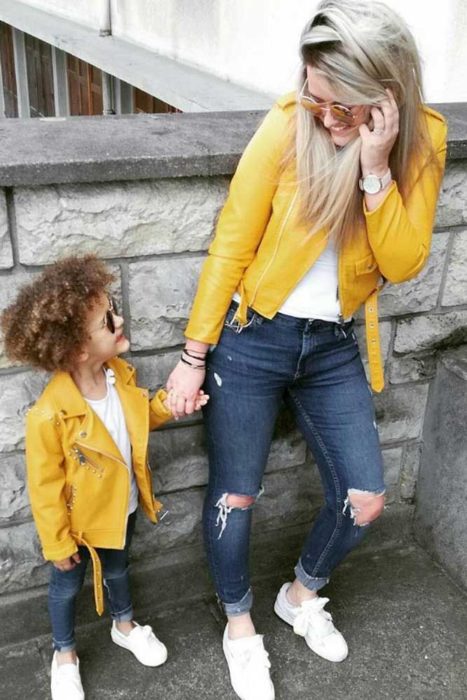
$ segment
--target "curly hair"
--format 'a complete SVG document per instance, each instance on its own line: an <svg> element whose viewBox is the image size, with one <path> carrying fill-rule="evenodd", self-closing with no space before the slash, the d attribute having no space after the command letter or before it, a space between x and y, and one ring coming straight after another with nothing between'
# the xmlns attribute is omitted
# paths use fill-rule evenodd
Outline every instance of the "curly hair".
<svg viewBox="0 0 467 700"><path fill-rule="evenodd" d="M69 371L74 367L87 335L86 330L89 311L113 281L114 277L102 262L94 255L90 254L81 257L71 256L58 261L43 271L41 275L30 284L21 289L15 301L1 315L1 327L4 337L6 354L11 360L16 361L49 371L60 370Z"/></svg>

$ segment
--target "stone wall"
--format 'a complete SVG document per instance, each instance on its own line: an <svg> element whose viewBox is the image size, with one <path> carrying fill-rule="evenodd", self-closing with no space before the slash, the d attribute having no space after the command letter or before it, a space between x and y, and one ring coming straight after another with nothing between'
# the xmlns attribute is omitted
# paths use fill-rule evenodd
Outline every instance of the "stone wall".
<svg viewBox="0 0 467 700"><path fill-rule="evenodd" d="M200 266L210 240L217 215L225 196L235 161L251 131L251 114L247 129L221 165L197 166L196 177L178 164L176 174L167 178L145 172L145 179L137 179L138 161L108 182L94 181L82 170L73 183L73 164L62 164L55 182L50 170L24 163L13 172L0 162L0 184L6 184L0 191L0 305L5 308L20 287L58 257L75 252L95 251L108 262L117 274L116 291L122 302L131 344L130 360L137 366L140 383L154 389L163 384L178 356ZM437 353L464 342L467 335L467 169L466 152L461 147L449 162L440 201L430 262L415 281L385 289L380 298L381 330L387 388L375 401L384 456L389 506L413 502L419 466L421 438ZM45 581L45 569L28 504L24 476L24 413L46 382L47 376L10 364L0 348L0 593L35 586ZM199 546L201 506L207 470L201 421L197 418L169 425L151 436L150 447L156 492L170 512L168 518L154 528L140 520L134 547L134 557L146 560ZM309 522L320 505L320 485L312 458L286 412L279 419L265 480L265 493L257 507L255 527L266 533ZM358 320L361 351L365 355L362 322ZM232 145L224 129L228 121L222 115L223 140ZM31 186L33 166L39 173L36 186Z"/></svg>

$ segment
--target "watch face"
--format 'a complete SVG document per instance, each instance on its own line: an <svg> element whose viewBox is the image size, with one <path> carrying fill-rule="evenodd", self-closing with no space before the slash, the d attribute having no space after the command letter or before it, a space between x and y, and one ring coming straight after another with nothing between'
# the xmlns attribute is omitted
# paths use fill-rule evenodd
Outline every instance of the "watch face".
<svg viewBox="0 0 467 700"><path fill-rule="evenodd" d="M369 194L373 194L378 193L381 189L381 183L380 179L375 175L370 174L364 178L362 183L364 192Z"/></svg>

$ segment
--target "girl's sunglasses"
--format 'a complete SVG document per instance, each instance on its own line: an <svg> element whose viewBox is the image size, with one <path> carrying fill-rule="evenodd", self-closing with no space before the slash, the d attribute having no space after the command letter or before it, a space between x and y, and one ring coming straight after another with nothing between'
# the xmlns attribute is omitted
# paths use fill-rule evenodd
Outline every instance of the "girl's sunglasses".
<svg viewBox="0 0 467 700"><path fill-rule="evenodd" d="M325 111L329 111L336 120L348 125L352 125L355 119L355 115L352 110L355 109L355 106L347 106L332 102L318 102L311 97L304 94L306 83L305 83L302 89L299 97L301 106L311 113L316 117L318 117Z"/></svg>
<svg viewBox="0 0 467 700"><path fill-rule="evenodd" d="M92 331L90 332L92 333L98 330L100 330L106 327L113 335L115 332L115 327L114 316L119 316L117 305L113 297L108 297L109 307L106 312L105 317L102 322L100 326Z"/></svg>

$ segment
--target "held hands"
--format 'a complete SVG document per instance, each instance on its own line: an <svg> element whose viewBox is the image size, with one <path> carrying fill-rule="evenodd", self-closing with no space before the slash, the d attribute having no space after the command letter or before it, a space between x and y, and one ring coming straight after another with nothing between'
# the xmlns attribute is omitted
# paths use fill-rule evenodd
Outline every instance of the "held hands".
<svg viewBox="0 0 467 700"><path fill-rule="evenodd" d="M54 567L63 572L69 571L75 568L77 564L81 562L80 556L78 552L62 560L52 561Z"/></svg>
<svg viewBox="0 0 467 700"><path fill-rule="evenodd" d="M381 177L388 171L389 156L399 132L399 111L392 92L386 89L388 97L377 106L372 106L370 111L373 123L372 131L367 124L362 124L358 127L362 143L360 157L362 175L365 176L371 173Z"/></svg>
<svg viewBox="0 0 467 700"><path fill-rule="evenodd" d="M205 378L205 371L204 364L199 363L200 367L194 367L180 360L170 375L167 382L167 387L168 393L167 404L173 415L176 420L182 416L191 414L199 409L207 403L209 396L200 390Z"/></svg>

